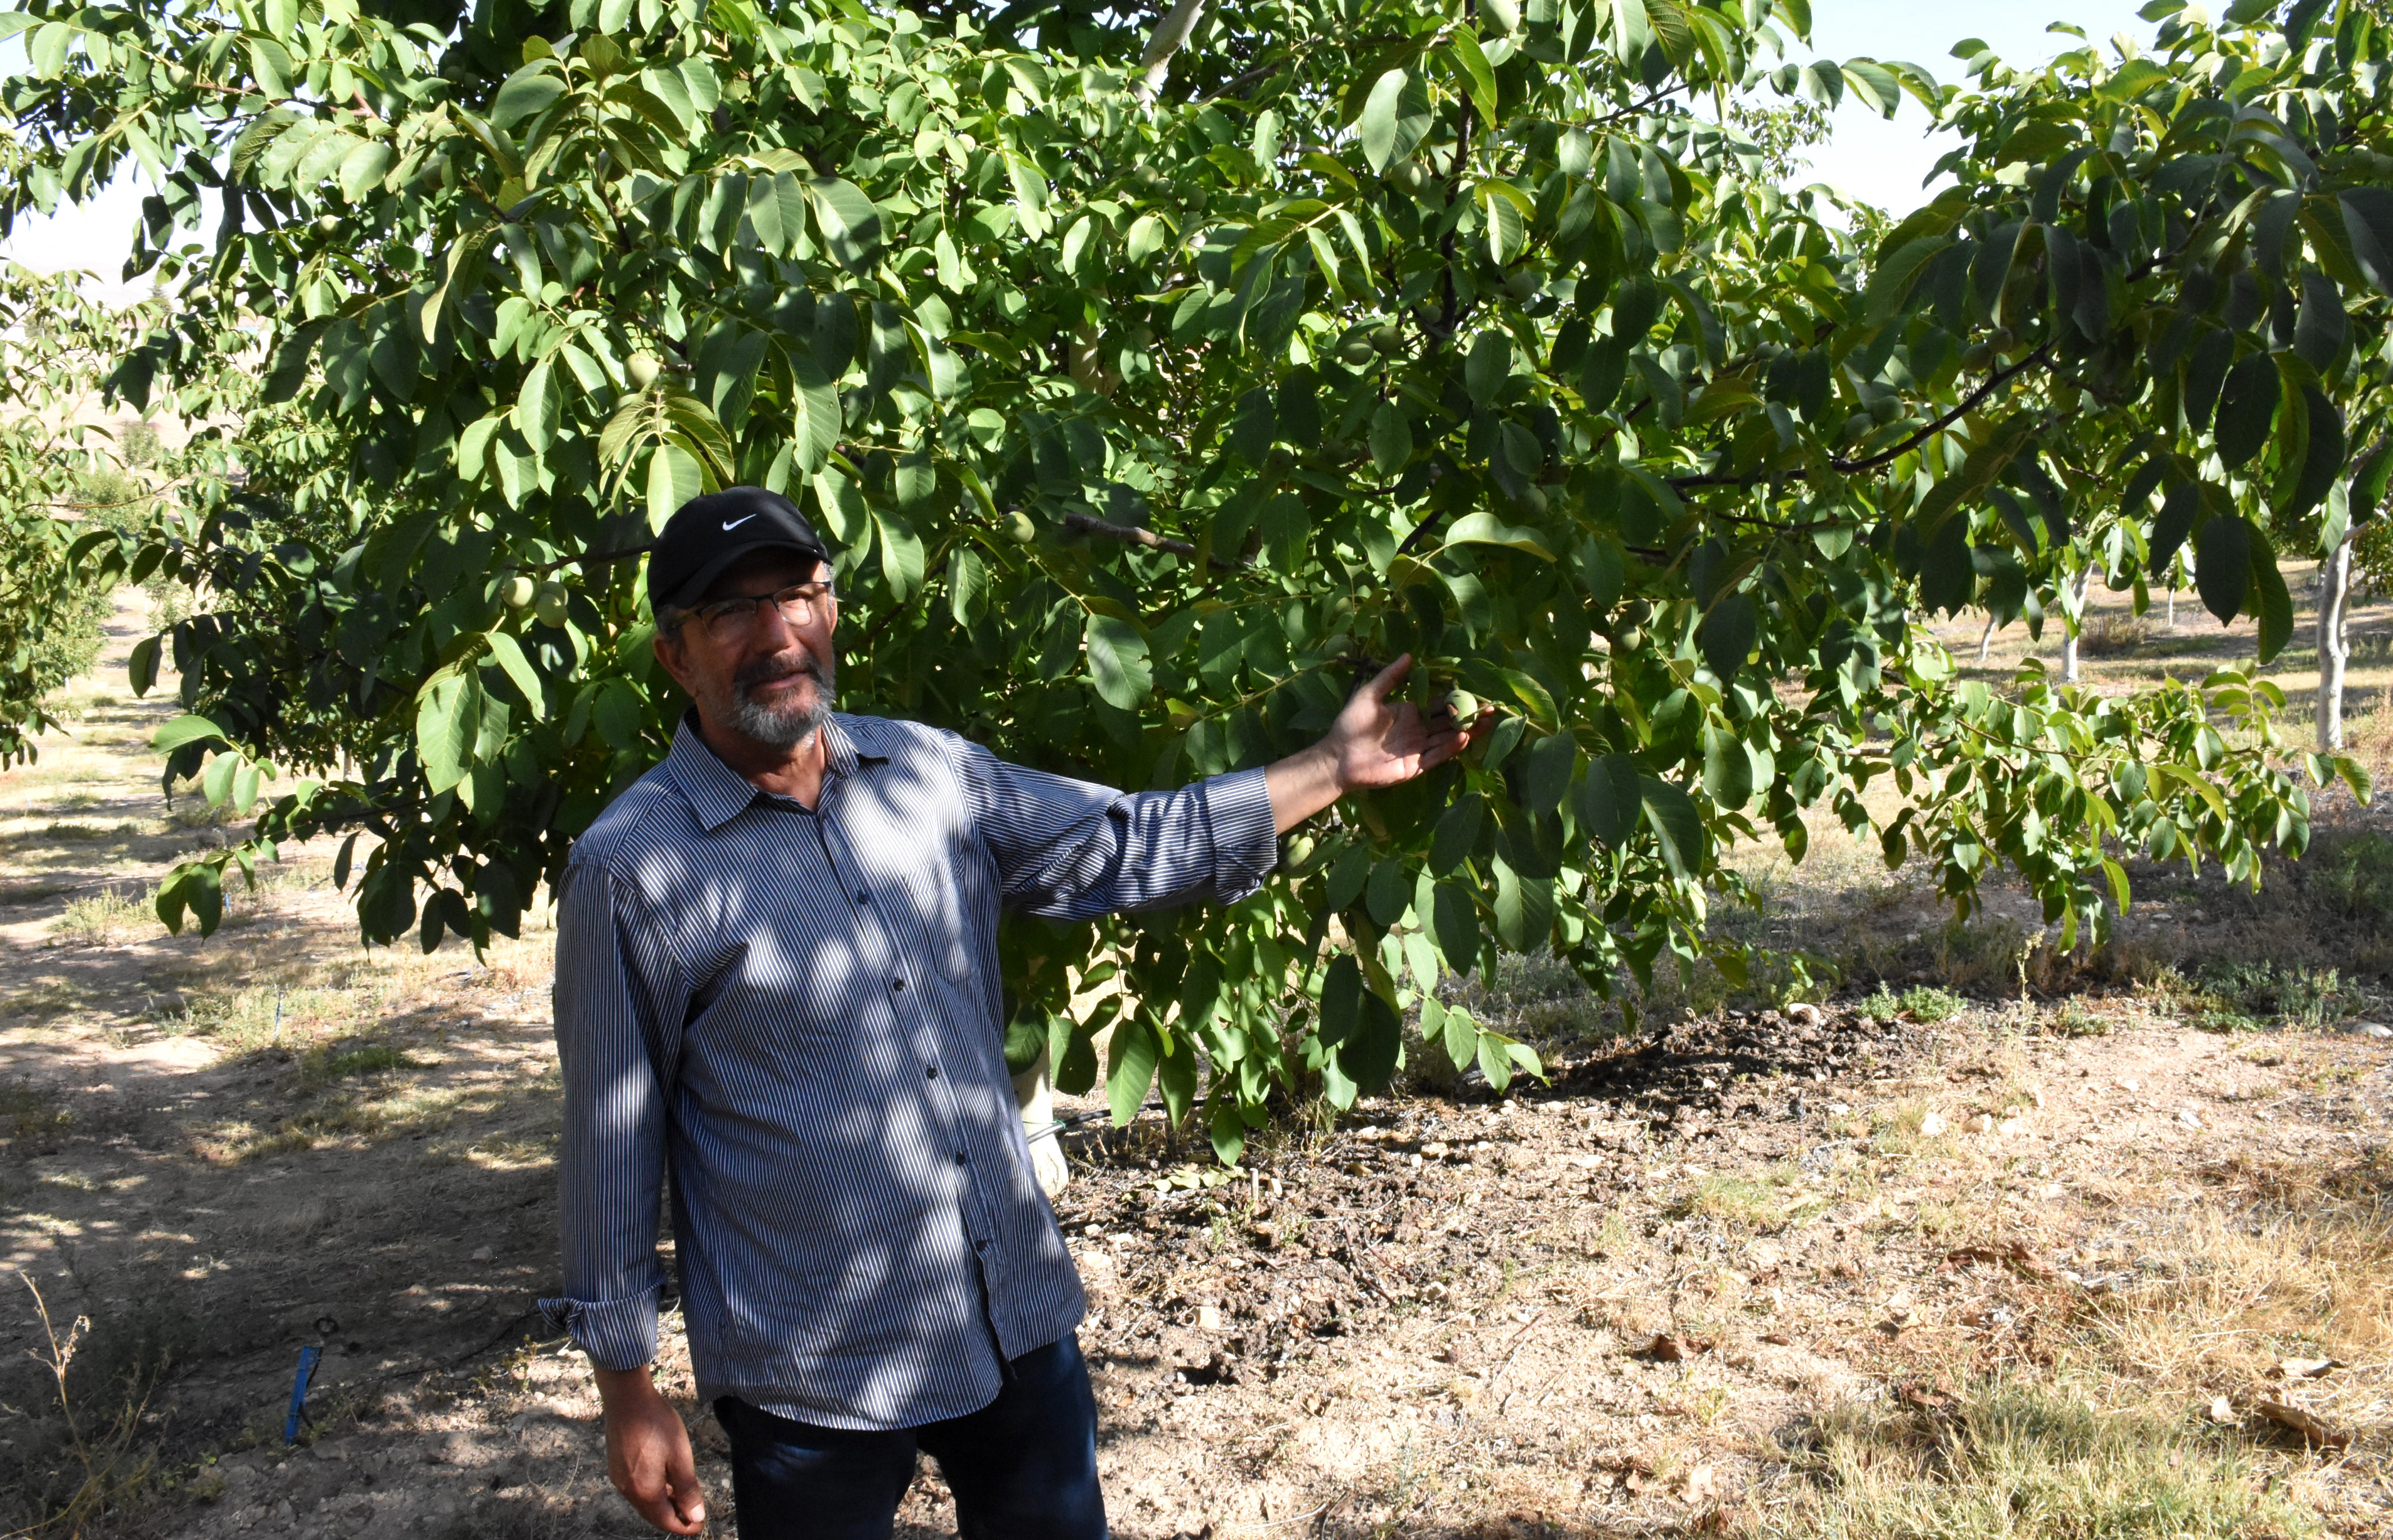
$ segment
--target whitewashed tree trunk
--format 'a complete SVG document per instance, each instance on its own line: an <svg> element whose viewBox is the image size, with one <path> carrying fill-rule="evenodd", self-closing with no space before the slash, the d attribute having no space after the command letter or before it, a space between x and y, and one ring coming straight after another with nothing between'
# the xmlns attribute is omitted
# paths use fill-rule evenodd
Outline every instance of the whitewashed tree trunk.
<svg viewBox="0 0 2393 1540"><path fill-rule="evenodd" d="M1168 77L1170 59L1192 34L1201 15L1204 0L1181 0L1158 21L1142 59L1143 76L1139 89L1140 99L1152 102Z"/></svg>
<svg viewBox="0 0 2393 1540"><path fill-rule="evenodd" d="M1989 662L1992 638L1997 628L1996 619L1990 614L1983 629L1978 647L1977 659L1979 666L1983 667Z"/></svg>
<svg viewBox="0 0 2393 1540"><path fill-rule="evenodd" d="M2090 564L2080 571L2075 580L2075 617L2064 617L2065 626L2061 657L2061 684L2075 684L2079 682L2079 634L2084 620L2084 607L2090 586L2092 568Z"/></svg>
<svg viewBox="0 0 2393 1540"><path fill-rule="evenodd" d="M2342 715L2348 647L2346 626L2350 587L2351 542L2347 536L2321 566L2318 619L2318 646L2321 677L2315 704L2317 750L2322 753L2340 751L2344 744Z"/></svg>
<svg viewBox="0 0 2393 1540"><path fill-rule="evenodd" d="M1033 1175L1051 1198L1069 1182L1069 1173L1053 1109L1053 1098L1048 1054L1043 1050L1034 1064L1013 1078L1015 1098L1029 1141Z"/></svg>

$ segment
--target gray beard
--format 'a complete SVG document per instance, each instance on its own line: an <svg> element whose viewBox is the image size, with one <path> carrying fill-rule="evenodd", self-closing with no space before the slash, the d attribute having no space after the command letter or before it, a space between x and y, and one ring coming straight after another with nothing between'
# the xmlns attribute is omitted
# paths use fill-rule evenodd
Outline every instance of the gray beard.
<svg viewBox="0 0 2393 1540"><path fill-rule="evenodd" d="M835 664L817 661L809 656L797 672L813 679L818 687L809 706L773 707L751 698L752 681L736 680L731 684L727 713L730 723L740 735L759 744L788 750L804 745L830 717L835 687Z"/></svg>

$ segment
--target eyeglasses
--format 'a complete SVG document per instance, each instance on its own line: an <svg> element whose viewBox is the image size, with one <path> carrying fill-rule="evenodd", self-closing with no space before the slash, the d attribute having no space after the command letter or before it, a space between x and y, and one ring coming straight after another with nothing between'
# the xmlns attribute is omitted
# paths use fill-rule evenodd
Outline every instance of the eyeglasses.
<svg viewBox="0 0 2393 1540"><path fill-rule="evenodd" d="M763 606L770 602L778 611L785 623L794 629L811 625L818 616L827 618L835 598L829 582L809 581L788 586L770 594L731 596L696 606L690 612L711 640L721 646L738 641L751 630Z"/></svg>

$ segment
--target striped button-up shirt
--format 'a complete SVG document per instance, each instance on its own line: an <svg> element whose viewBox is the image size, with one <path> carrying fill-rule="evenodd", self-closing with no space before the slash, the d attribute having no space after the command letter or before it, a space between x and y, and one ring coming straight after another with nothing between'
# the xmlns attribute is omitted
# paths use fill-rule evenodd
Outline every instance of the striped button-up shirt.
<svg viewBox="0 0 2393 1540"><path fill-rule="evenodd" d="M1063 919L1246 895L1275 862L1274 819L1260 770L1221 777L1178 791L1132 795L1013 765L957 735L901 722L836 714L824 729L828 768L816 809L763 791L721 762L686 720L667 758L616 801L575 844L559 894L555 1018L565 1087L560 1169L564 1298L543 1302L600 1368L645 1365L656 1346L660 1190L669 1173L688 1343L701 1398L731 1394L771 1413L836 1429L901 1429L973 1412L996 1397L1006 1360L1063 1338L1080 1320L1085 1297L1032 1166L1004 1059L997 933L1000 907Z"/></svg>

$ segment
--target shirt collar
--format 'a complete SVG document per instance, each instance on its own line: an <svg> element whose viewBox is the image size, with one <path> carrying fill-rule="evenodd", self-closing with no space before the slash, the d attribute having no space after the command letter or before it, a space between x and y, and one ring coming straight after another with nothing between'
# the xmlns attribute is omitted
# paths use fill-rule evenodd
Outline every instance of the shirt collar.
<svg viewBox="0 0 2393 1540"><path fill-rule="evenodd" d="M703 741L693 709L684 713L665 763L673 779L691 807L702 830L712 833L744 810L764 791L723 762ZM883 724L870 718L856 718L834 712L822 729L827 755L826 783L855 775L861 765L883 763L889 758Z"/></svg>

